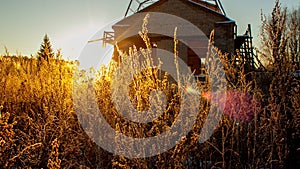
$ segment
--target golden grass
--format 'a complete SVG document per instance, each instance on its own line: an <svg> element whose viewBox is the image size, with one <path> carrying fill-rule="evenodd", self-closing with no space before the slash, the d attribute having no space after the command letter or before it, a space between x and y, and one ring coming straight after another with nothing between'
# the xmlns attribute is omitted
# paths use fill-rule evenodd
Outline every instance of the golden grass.
<svg viewBox="0 0 300 169"><path fill-rule="evenodd" d="M223 115L219 126L210 139L200 145L198 141L201 129L211 107L218 112L218 107L213 107L207 98L201 97L198 116L192 130L184 137L178 143L175 147L166 152L156 156L147 158L133 159L111 154L95 144L87 135L81 127L74 109L72 93L73 80L78 80L83 88L91 80L95 81L94 87L98 105L107 122L117 131L132 137L149 137L157 135L169 129L178 115L181 101L178 85L166 72L162 72L157 69L146 69L152 62L146 62L143 71L137 72L131 82L128 91L131 102L138 111L149 109L150 105L149 97L152 90L161 89L166 95L167 105L163 114L152 122L144 124L131 122L120 115L113 106L111 92L112 80L118 67L116 63L111 63L110 68L104 67L97 71L86 72L77 70L75 63L59 60L39 61L33 58L0 56L0 106L0 168L118 168L231 168L283 168L288 166L289 156L299 148L299 127L300 121L299 110L299 80L291 79L288 84L280 77L273 77L263 73L259 78L253 73L247 73L243 71L243 65L235 66L226 56L219 54L227 76L227 90L250 94L253 103L260 102L253 109L253 118L245 121ZM209 80L206 84L198 83L198 87L203 93L211 90L213 83ZM250 103L241 96L238 100L243 106ZM132 55L123 54L123 61L131 59ZM96 73L96 79L89 79L88 73ZM150 41L144 31L143 38L146 44ZM87 98L82 98L81 104L89 104ZM207 68L213 71L216 67L212 64ZM229 104L234 105L236 100L229 100ZM73 76L74 71L79 73L78 78ZM245 111L241 108L240 110L232 109L229 111ZM269 79L270 85L263 82ZM187 79L191 77L179 77Z"/></svg>

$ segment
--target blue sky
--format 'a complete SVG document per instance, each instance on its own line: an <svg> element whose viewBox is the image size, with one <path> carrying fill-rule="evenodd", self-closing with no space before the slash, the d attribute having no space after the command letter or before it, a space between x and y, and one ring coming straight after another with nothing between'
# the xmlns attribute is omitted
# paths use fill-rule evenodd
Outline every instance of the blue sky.
<svg viewBox="0 0 300 169"><path fill-rule="evenodd" d="M86 42L99 30L109 23L124 16L127 7L130 0L43 0L0 0L0 19L1 23L0 34L0 54L4 54L5 45L13 55L18 52L24 55L34 54L38 51L44 35L47 33L49 36L54 49L62 48L62 52L65 57L75 58L78 57ZM243 33L248 23L252 24L255 41L258 42L259 38L260 14L262 9L265 14L270 14L271 10L274 5L275 0L221 0L222 3L228 17L236 21L239 33ZM287 6L289 9L296 8L300 5L300 0L280 0L282 6Z"/></svg>

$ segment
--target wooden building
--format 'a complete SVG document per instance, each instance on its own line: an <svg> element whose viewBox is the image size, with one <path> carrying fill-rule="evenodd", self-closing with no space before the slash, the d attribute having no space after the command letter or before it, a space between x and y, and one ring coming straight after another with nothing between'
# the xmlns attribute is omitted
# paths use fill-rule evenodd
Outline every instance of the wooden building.
<svg viewBox="0 0 300 169"><path fill-rule="evenodd" d="M152 3L145 8L141 8L142 2L136 11L131 16L125 16L125 18L114 25L113 28L114 32L104 32L104 43L117 43L120 50L127 51L134 45L138 47L145 47L144 43L138 34L141 29L141 26L143 22L143 17L148 13L164 13L181 18L191 23L197 27L204 33L202 38L198 38L196 39L192 36L185 38L186 43L179 42L178 47L179 57L186 62L191 69L196 75L201 73L201 58L205 58L206 56L208 44L208 40L212 31L214 30L214 46L215 46L224 53L229 53L229 56L235 53L236 49L242 48L247 60L248 59L253 59L248 63L255 64L253 58L252 37L248 34L241 36L237 36L235 21L227 17L219 1L189 0L160 0ZM149 33L149 37L154 47L155 47L173 52L173 37L170 37L158 34L153 34ZM113 58L116 62L120 60L116 47ZM151 30L151 22L148 24ZM145 0L144 3L149 1L150 0ZM252 52L252 54L247 53L245 52ZM130 6L126 13L129 11Z"/></svg>

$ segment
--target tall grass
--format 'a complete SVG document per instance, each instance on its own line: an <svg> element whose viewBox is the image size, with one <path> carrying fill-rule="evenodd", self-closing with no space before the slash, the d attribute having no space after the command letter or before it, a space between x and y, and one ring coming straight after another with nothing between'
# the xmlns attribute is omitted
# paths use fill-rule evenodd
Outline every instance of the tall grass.
<svg viewBox="0 0 300 169"><path fill-rule="evenodd" d="M147 110L151 105L149 98L151 91L158 89L165 93L167 103L162 115L151 122L143 124L130 121L120 115L114 106L111 88L119 65L112 62L109 67L103 67L99 70L90 71L81 71L77 69L77 63L51 59L47 61L32 58L3 56L0 57L0 154L0 168L291 168L296 166L295 160L299 160L299 126L300 122L299 109L299 80L295 79L291 74L283 73L279 76L274 76L268 72L259 73L251 72L245 72L243 63L236 64L235 59L229 60L227 56L219 53L220 59L214 63L221 62L224 66L227 79L227 89L224 113L218 127L210 138L202 144L198 142L201 130L211 108L218 112L220 110L211 103L211 92L214 81L209 80L204 83L199 83L191 88L198 88L201 94L199 112L193 128L186 136L181 138L176 146L165 152L154 157L142 158L128 158L110 153L97 146L81 127L74 109L72 88L74 79L84 88L91 81L95 82L93 86L99 108L108 123L115 130L128 136L137 138L154 136L168 130L173 124L179 113L180 106L183 100L179 97L183 94L174 79L166 72L160 71L159 67L149 69L152 63L147 51L152 47L148 46L143 52L145 60L142 65L128 64L127 70L136 71L128 88L131 104L139 111ZM136 55L137 48L133 47L131 52L121 54L123 63L139 61ZM207 69L213 72L217 69L216 64L209 63ZM150 42L144 30L141 35L146 44ZM81 99L80 105L89 104L88 96ZM212 49L208 56L212 57L217 53ZM192 76L182 76L183 80L187 80ZM137 71L136 66L142 66L142 71ZM77 72L81 76L74 77L73 72ZM89 74L95 74L94 79L90 78ZM159 100L155 101L158 105L163 102ZM175 61L177 52L175 47ZM230 58L242 57L238 55ZM85 113L85 109L80 112ZM220 76L216 74L211 76Z"/></svg>
<svg viewBox="0 0 300 169"><path fill-rule="evenodd" d="M73 63L60 60L40 61L19 56L18 57L0 56L1 72L1 116L0 120L1 128L1 162L0 164L1 168L10 168L14 167L21 168L27 167L38 168L46 168L47 166L62 166L62 168L76 167L90 165L93 169L91 161L95 161L100 156L95 155L100 153L95 145L82 130L73 109L72 94L72 75L74 68ZM59 158L60 163L54 164L59 160L53 160L55 154ZM58 147L53 149L54 140L59 140L54 144Z"/></svg>

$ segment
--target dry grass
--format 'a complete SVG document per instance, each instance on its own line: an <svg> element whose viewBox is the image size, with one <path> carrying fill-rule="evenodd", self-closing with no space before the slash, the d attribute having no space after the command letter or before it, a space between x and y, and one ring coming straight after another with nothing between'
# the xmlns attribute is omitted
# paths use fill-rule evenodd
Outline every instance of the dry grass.
<svg viewBox="0 0 300 169"><path fill-rule="evenodd" d="M167 105L162 115L157 118L152 122L143 124L129 121L121 116L113 105L111 92L112 80L118 67L116 63L111 63L110 68L104 67L97 71L86 72L77 70L75 63L51 59L47 61L19 57L0 56L0 106L0 168L293 168L292 163L297 154L299 159L300 128L299 81L286 72L274 77L269 71L259 74L252 72L244 72L243 64L237 65L229 60L227 56L219 54L221 58L214 63L222 62L227 76L227 99L224 113L218 127L211 138L202 144L198 142L200 131L211 108L220 111L210 103L210 97L204 94L211 91L215 81L208 81L197 86L202 92L198 116L192 130L179 141L177 145L168 151L157 156L146 158L132 159L112 154L98 147L87 135L81 127L74 109L72 93L73 78L73 71L78 72L81 76L75 77L83 87L93 80L95 81L94 87L99 107L107 122L117 131L132 137L149 137L157 135L169 129L178 115L181 103L184 101L179 98L182 94L178 85L168 74L157 69L147 69L152 64L147 53L148 47L144 52L146 60L142 71L136 72L129 86L128 91L132 105L139 111L148 109L151 103L149 99L152 90L161 89L166 95ZM134 46L129 54L122 54L123 62L132 61L135 56L135 50ZM217 64L209 63L207 69L213 72L218 69ZM145 31L141 34L146 44L150 42ZM87 98L82 98L81 104L89 104ZM95 73L97 79L91 79L87 75ZM213 48L207 57L213 57L215 53ZM289 68L290 64L285 62L281 68ZM135 66L126 68L133 71L137 70ZM188 81L189 77L179 77ZM213 74L212 77L218 77L220 74ZM241 115L246 112L250 114Z"/></svg>
<svg viewBox="0 0 300 169"><path fill-rule="evenodd" d="M60 60L51 60L48 62L44 61L40 62L35 59L30 59L22 57L11 57L1 56L0 60L1 68L1 103L2 107L1 112L1 144L1 161L0 166L9 168L14 167L21 168L25 167L40 168L47 167L48 162L53 163L48 166L61 166L64 168L83 166L89 166L94 168L91 161L99 160L100 154L96 145L89 140L88 137L82 130L73 109L72 95L72 73L74 69L74 64ZM59 147L53 149L52 144L57 139L59 143ZM53 150L57 153L59 160L54 158ZM53 165L60 160L60 163Z"/></svg>
<svg viewBox="0 0 300 169"><path fill-rule="evenodd" d="M82 130L73 109L72 98L72 72L74 68L72 63L55 60L45 63L39 63L34 59L1 57L1 72L2 79L1 84L1 131L0 152L2 156L0 166L8 168L13 167L22 168L26 166L34 168L66 168L77 167L104 168L108 167L123 168L184 168L188 167L193 168L211 168L212 166L224 168L257 168L261 167L270 168L282 167L286 165L289 154L298 148L299 128L299 81L293 81L290 86L289 95L285 95L286 99L278 98L277 93L281 92L280 88L281 84L276 80L271 83L270 91L265 93L260 89L264 84L257 84L256 80L250 81L246 79L251 75L243 73L242 68L233 68L229 62L223 61L227 72L238 78L229 79L227 89L231 90L248 93L252 96L253 102L259 102L258 106L253 109L253 118L245 121L233 118L229 115L224 115L219 127L208 141L202 144L198 144L198 138L203 122L208 113L210 106L209 102L204 96L201 100L200 112L192 131L185 137L172 149L160 155L154 157L141 159L130 159L108 153L95 145ZM177 84L170 81L168 74L162 73L156 69L146 69L136 75L130 86L131 103L139 110L144 110L150 106L149 97L150 91L154 89L160 89L165 92L168 103L167 108L163 115L151 123L144 124L131 122L121 117L112 106L110 87L114 69L113 65L110 69L104 68L98 72L95 88L101 111L110 125L116 130L129 136L138 137L148 137L156 135L169 128L177 116L180 106L180 102ZM240 105L246 105L250 102L242 97L231 100L228 104L246 101ZM211 84L207 82L207 86L198 84L202 91L209 91Z"/></svg>

